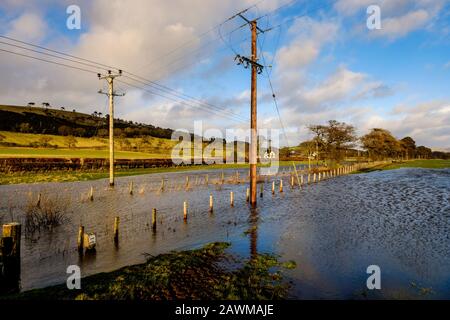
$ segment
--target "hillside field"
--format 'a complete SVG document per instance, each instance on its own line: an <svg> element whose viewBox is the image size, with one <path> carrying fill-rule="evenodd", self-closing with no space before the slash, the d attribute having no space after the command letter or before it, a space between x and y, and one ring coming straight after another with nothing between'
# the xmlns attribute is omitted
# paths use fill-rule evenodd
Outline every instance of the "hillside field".
<svg viewBox="0 0 450 320"><path fill-rule="evenodd" d="M86 138L76 137L76 142L75 147L67 148L67 137L55 135L49 135L0 131L0 157L53 157L51 158L64 157L95 158L109 158L108 139L96 137ZM126 138L129 144L126 148L132 150L123 150L124 139L120 138L115 138L116 159L138 159L161 158L170 158L172 147L177 143L167 139L152 137L148 137L144 144L142 138ZM46 138L49 144L57 147L29 147L34 143L40 143L42 138Z"/></svg>

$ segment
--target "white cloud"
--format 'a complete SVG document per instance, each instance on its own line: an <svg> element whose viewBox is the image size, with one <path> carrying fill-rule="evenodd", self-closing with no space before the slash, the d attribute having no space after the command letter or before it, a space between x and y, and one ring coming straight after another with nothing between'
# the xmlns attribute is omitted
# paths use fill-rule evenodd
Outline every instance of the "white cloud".
<svg viewBox="0 0 450 320"><path fill-rule="evenodd" d="M220 42L212 40L218 37L215 31L201 37L202 32L210 29L236 12L237 8L243 8L257 2L256 0L205 1L199 0L178 0L174 1L154 0L111 1L107 0L82 0L78 2L82 15L82 28L80 37L65 30L65 24L59 28L49 30L42 18L46 9L61 10L61 15L65 15L65 4L72 4L68 1L45 0L41 7L30 1L20 2L9 0L0 4L0 8L8 13L8 17L15 16L19 17L1 28L3 34L52 48L109 65L117 66L152 80L164 79L168 81L182 75L198 62L206 57L210 58ZM0 73L9 75L0 79L0 94L4 104L25 104L29 101L41 102L47 101L54 105L69 106L80 111L92 112L104 105L104 97L95 93L105 84L97 80L96 74L89 74L6 54L0 52ZM167 100L160 100L146 93L142 95L145 99L129 99L137 90L116 82L117 88L128 92L126 97L117 99L118 115L125 104L127 112L121 114L126 115L129 110L138 110L144 106L156 108L156 101L167 107ZM260 15L286 1L269 1L270 5L259 6ZM187 122L202 114L195 110L191 113L176 114ZM148 117L149 122L156 125L163 122L164 117ZM188 45L177 51L172 50L189 41ZM252 9L249 15L258 13L256 9Z"/></svg>
<svg viewBox="0 0 450 320"><path fill-rule="evenodd" d="M33 13L24 13L16 19L10 22L9 29L7 36L20 39L24 41L38 42L42 40L47 32L48 28L46 23L41 16Z"/></svg>
<svg viewBox="0 0 450 320"><path fill-rule="evenodd" d="M363 35L373 37L385 37L391 40L399 38L419 29L425 29L432 25L434 19L444 6L446 0L398 0L394 1L388 0L340 0L334 5L337 12L345 17L357 16L356 31ZM372 30L369 32L366 27L366 19L367 15L366 10L369 5L379 5L381 10L381 30Z"/></svg>
<svg viewBox="0 0 450 320"><path fill-rule="evenodd" d="M369 34L373 35L389 37L387 38L391 39L395 39L404 36L409 33L422 27L430 20L430 15L428 11L421 9L422 10L413 11L406 14L402 16L391 18L387 18L382 20L382 28L379 30L375 30Z"/></svg>
<svg viewBox="0 0 450 320"><path fill-rule="evenodd" d="M323 45L334 40L338 31L338 24L331 22L319 22L308 17L304 17L297 20L295 24L289 29L289 34L293 36L294 40L289 44L280 49L277 55L277 59L279 66L280 72L288 71L290 69L301 68L306 66L315 60L318 56Z"/></svg>

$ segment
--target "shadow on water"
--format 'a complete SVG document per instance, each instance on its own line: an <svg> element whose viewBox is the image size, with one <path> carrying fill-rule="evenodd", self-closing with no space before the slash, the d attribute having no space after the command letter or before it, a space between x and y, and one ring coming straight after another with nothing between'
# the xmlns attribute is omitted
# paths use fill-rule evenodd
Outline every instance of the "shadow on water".
<svg viewBox="0 0 450 320"><path fill-rule="evenodd" d="M294 260L298 267L287 274L294 284L293 298L336 298L340 299L377 298L450 298L450 198L450 170L402 169L366 174L341 176L299 188L289 189L289 174L284 175L284 193L271 193L272 180L278 182L280 177L268 178L264 186L264 196L258 199L258 209L251 209L246 200L247 182L220 184L222 173L215 171L201 171L194 173L171 173L119 178L114 189L107 188L105 180L90 182L4 186L0 186L1 212L7 212L13 207L13 218L23 223L24 219L23 209L28 199L33 199L40 193L67 203L69 221L50 232L42 231L30 236L23 235L22 248L21 284L23 290L66 282L68 265L80 265L83 276L115 270L123 266L145 262L145 254L155 255L169 251L195 248L214 241L228 241L232 243L231 250L245 257L254 257L258 253L274 253L281 256L281 260ZM78 225L84 225L86 232L95 232L97 239L97 250L95 254L79 256L76 247ZM366 289L367 267L374 264L380 266L382 275L382 290L375 292ZM120 218L119 242L114 241L113 227L115 216ZM183 218L183 201L188 201L188 217L186 223ZM152 222L152 208L157 208L156 230ZM209 211L209 196L214 196L214 212ZM91 185L94 189L94 202L87 199ZM132 196L128 191L130 181L134 181L135 191ZM227 170L224 178L231 181L235 173ZM235 194L235 206L230 206L230 191ZM247 170L239 170L240 177L246 177ZM165 179L164 191L160 190L161 179ZM189 176L190 186L186 189L186 176ZM2 216L2 222L11 217Z"/></svg>

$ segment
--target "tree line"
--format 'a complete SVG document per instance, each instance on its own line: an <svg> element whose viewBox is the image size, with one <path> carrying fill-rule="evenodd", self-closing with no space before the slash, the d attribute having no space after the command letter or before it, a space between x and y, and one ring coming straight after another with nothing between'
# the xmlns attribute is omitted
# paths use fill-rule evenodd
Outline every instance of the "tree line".
<svg viewBox="0 0 450 320"><path fill-rule="evenodd" d="M308 129L314 138L300 143L296 149L304 156L315 159L325 159L333 161L340 161L347 157L362 156L373 160L394 159L429 159L433 158L450 159L450 153L433 151L431 148L424 146L417 146L413 138L408 136L398 139L388 130L380 128L374 128L368 133L358 138L356 132L356 128L352 125L334 120L330 120L326 125L309 125ZM295 155L296 151L290 151L291 155Z"/></svg>

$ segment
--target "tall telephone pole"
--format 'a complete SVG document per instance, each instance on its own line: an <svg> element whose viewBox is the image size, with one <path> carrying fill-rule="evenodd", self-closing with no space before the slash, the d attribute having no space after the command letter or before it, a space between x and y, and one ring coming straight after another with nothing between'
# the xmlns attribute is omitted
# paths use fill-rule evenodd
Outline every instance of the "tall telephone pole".
<svg viewBox="0 0 450 320"><path fill-rule="evenodd" d="M252 62L251 83L251 134L250 157L250 193L251 197L250 202L253 207L256 206L257 192L257 66L253 63L257 63L257 23L255 20L251 22L252 42L252 53L251 58Z"/></svg>
<svg viewBox="0 0 450 320"><path fill-rule="evenodd" d="M109 89L107 93L106 93L101 90L98 93L107 95L109 98L109 138L110 160L109 159L110 174L109 183L110 187L114 187L114 96L123 96L126 94L119 94L115 93L114 88L114 79L117 77L122 75L122 69L117 73L112 73L112 71L108 69L108 74L104 75L98 74L98 78L101 80L107 80L108 85Z"/></svg>
<svg viewBox="0 0 450 320"><path fill-rule="evenodd" d="M251 41L251 59L238 55L234 59L238 61L238 65L242 64L247 69L251 64L251 121L250 125L251 129L251 135L249 155L250 171L250 202L252 207L256 207L257 199L257 138L257 74L261 74L264 67L257 62L257 39L258 31L262 33L265 32L257 27L257 20L250 21L241 14L238 15L250 25L252 34Z"/></svg>
<svg viewBox="0 0 450 320"><path fill-rule="evenodd" d="M235 60L238 60L238 65L242 65L247 69L251 64L252 68L251 90L250 109L250 128L251 132L250 141L250 148L249 153L250 159L250 203L252 207L256 207L256 196L257 192L256 188L256 165L258 161L257 158L258 142L257 119L256 111L257 107L257 75L262 73L264 67L258 63L257 46L258 32L263 33L265 32L258 27L257 20L250 21L241 14L237 14L249 24L252 32L252 54L250 59L237 54Z"/></svg>

